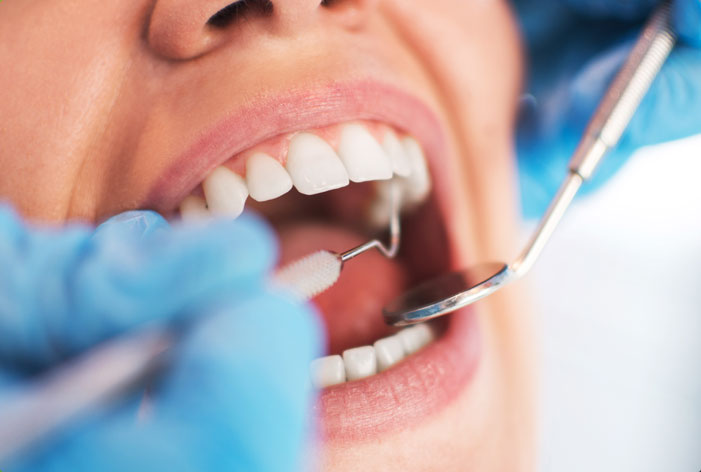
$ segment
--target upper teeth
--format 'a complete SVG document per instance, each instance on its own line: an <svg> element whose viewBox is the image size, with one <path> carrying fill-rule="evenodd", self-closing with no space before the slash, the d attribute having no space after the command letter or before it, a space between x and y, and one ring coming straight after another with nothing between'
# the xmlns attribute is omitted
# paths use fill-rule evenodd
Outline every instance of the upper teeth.
<svg viewBox="0 0 701 472"><path fill-rule="evenodd" d="M402 144L397 137L396 134L390 131L386 134L382 144L385 151L389 157L392 164L393 172L399 176L406 177L411 173L411 168L409 160Z"/></svg>
<svg viewBox="0 0 701 472"><path fill-rule="evenodd" d="M342 131L338 153L346 167L350 179L354 182L361 182L373 180L383 180L390 179L393 173L389 157L380 145L363 126L355 124L345 125Z"/></svg>
<svg viewBox="0 0 701 472"><path fill-rule="evenodd" d="M348 185L349 181L360 182L375 180L387 180L396 174L401 182L405 203L414 204L425 199L430 189L431 183L423 150L418 142L410 137L399 138L392 130L385 131L381 145L363 124L349 123L341 126L337 150L316 134L305 132L295 134L290 140L284 167L278 160L263 152L255 152L248 157L245 164L245 178L224 166L216 167L203 181L204 198L190 195L180 205L181 217L186 220L200 219L211 214L235 218L243 211L248 196L257 201L271 200L288 192L294 186L301 193L310 195L328 191ZM383 211L377 213L387 214Z"/></svg>
<svg viewBox="0 0 701 472"><path fill-rule="evenodd" d="M260 152L251 156L246 163L246 170L247 182L250 195L255 201L264 201L276 198L288 192L292 187L292 181L289 174L279 162L265 153Z"/></svg>
<svg viewBox="0 0 701 472"><path fill-rule="evenodd" d="M249 195L248 188L242 177L225 167L221 166L215 169L203 182L203 188L208 208L214 213L220 215L235 218L241 214L244 208L245 202Z"/></svg>
<svg viewBox="0 0 701 472"><path fill-rule="evenodd" d="M286 167L291 176L294 185L300 193L311 195L339 188L348 185L349 179L346 169L333 148L321 138L309 133L302 133L295 136L290 143L287 158Z"/></svg>

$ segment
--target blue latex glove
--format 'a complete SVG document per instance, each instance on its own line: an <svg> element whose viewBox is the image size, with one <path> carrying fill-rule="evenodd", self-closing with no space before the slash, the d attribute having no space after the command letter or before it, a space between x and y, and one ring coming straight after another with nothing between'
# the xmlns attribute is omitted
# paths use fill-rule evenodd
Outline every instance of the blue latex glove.
<svg viewBox="0 0 701 472"><path fill-rule="evenodd" d="M515 4L527 44L529 58L527 91L531 95L522 105L517 143L518 160L524 214L528 217L537 217L541 215L566 174L568 162L588 121L613 77L626 58L644 22L660 1L654 0L517 0ZM592 181L583 187L584 192L597 188L620 168L633 151L640 147L689 136L701 132L701 0L677 0L673 5L673 18L680 40L638 110L616 149L603 160Z"/></svg>
<svg viewBox="0 0 701 472"><path fill-rule="evenodd" d="M308 364L320 351L320 330L310 309L266 289L266 280L276 256L273 236L261 221L246 213L234 222L216 222L204 227L169 226L159 215L149 212L129 212L106 222L94 234L90 228L77 226L54 230L29 228L4 207L0 211L0 333L0 397L27 388L26 380L110 337L153 323L179 325L185 332L173 355L173 362L151 391L152 413L145 422L136 421L142 395L137 392L106 411L92 413L9 464L0 464L0 470L23 471L241 470L262 471L298 470L309 428L311 389L308 380Z"/></svg>

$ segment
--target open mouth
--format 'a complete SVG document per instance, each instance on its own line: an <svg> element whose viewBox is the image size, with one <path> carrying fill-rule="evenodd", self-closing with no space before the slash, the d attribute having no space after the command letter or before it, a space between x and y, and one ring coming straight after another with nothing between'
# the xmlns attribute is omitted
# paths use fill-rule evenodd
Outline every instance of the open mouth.
<svg viewBox="0 0 701 472"><path fill-rule="evenodd" d="M239 152L209 171L201 182L178 206L183 220L195 220L218 215L235 218L246 208L251 208L265 217L278 233L281 249L280 266L321 249L342 252L375 237L385 237L389 218L389 182L400 184L402 237L399 255L391 260L374 250L346 263L338 283L312 300L324 320L327 336L327 355L310 364L310 381L322 391L314 409L320 417L323 437L332 440L366 439L391 430L404 428L441 410L462 390L477 366L479 338L471 310L462 310L448 318L399 330L385 325L381 308L408 288L425 279L454 269L464 261L457 261L447 222L448 206L441 203L449 192L443 187L441 163L425 149L424 140L386 121L359 119L279 134Z"/></svg>

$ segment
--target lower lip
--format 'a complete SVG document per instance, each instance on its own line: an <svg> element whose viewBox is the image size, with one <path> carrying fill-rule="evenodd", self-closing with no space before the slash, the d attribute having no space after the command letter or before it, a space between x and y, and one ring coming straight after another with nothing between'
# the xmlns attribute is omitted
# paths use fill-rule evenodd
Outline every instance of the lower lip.
<svg viewBox="0 0 701 472"><path fill-rule="evenodd" d="M325 389L321 392L314 410L320 420L322 437L329 441L339 440L346 441L365 440L416 424L437 413L451 403L473 378L480 356L480 338L476 317L469 307L452 314L442 336L424 349L381 374Z"/></svg>

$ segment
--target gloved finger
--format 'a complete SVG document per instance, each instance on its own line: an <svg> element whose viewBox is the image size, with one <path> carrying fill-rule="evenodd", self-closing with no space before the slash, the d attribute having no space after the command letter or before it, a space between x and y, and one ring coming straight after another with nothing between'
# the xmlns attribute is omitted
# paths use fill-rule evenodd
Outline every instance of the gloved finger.
<svg viewBox="0 0 701 472"><path fill-rule="evenodd" d="M521 32L527 48L531 50L537 50L544 47L552 46L552 40L567 31L571 32L579 16L561 0L511 0L512 6L515 11Z"/></svg>
<svg viewBox="0 0 701 472"><path fill-rule="evenodd" d="M125 236L140 238L150 236L154 233L167 230L171 225L161 215L153 211L141 210L134 210L121 213L110 218L98 226L93 235L93 239L100 238L105 234L109 235L113 235L115 231L124 232Z"/></svg>
<svg viewBox="0 0 701 472"><path fill-rule="evenodd" d="M539 217L543 212L565 175L569 160L587 124L613 78L627 57L634 42L630 40L598 55L577 72L573 78L562 82L552 90L557 91L542 99L535 110L523 117L519 137L519 170L524 205L523 212L528 217ZM597 188L616 172L633 152L639 147L681 138L701 132L701 83L695 78L701 76L701 52L684 45L677 45L643 100L616 148L603 160L591 180L583 189L583 193Z"/></svg>
<svg viewBox="0 0 701 472"><path fill-rule="evenodd" d="M305 441L309 439L312 416L309 410L313 397L308 375L309 362L320 353L321 339L319 326L313 313L305 306L269 293L259 292L231 308L223 306L198 322L179 346L167 377L153 390L152 416L139 423L131 413L117 412L94 418L88 426L65 434L31 456L21 458L13 470L89 471L158 470L181 471L210 470L281 471L301 470Z"/></svg>
<svg viewBox="0 0 701 472"><path fill-rule="evenodd" d="M624 20L639 20L644 18L652 11L654 7L660 4L661 0L565 0L569 6L583 15L600 18L606 18Z"/></svg>
<svg viewBox="0 0 701 472"><path fill-rule="evenodd" d="M701 51L687 46L678 45L671 55L634 116L622 140L621 147L633 149L638 147L686 137L701 132L701 71Z"/></svg>
<svg viewBox="0 0 701 472"><path fill-rule="evenodd" d="M567 4L576 11L587 16L599 18L607 18L625 20L643 20L662 2L658 0L566 0ZM697 47L701 47L701 0L677 0L672 3L672 19L674 27L682 40Z"/></svg>
<svg viewBox="0 0 701 472"><path fill-rule="evenodd" d="M229 308L224 306L218 313L198 325L185 341L174 362L174 370L162 387L164 395L155 403L156 415L168 417L175 415L212 433L199 435L198 447L209 451L212 457L220 457L228 451L243 459L244 470L297 470L305 438L309 435L312 386L309 379L309 362L321 354L322 336L318 319L309 307L271 293L262 292ZM217 463L202 463L200 469L211 470ZM275 444L275 454L270 454L270 444Z"/></svg>
<svg viewBox="0 0 701 472"><path fill-rule="evenodd" d="M696 78L701 77L701 51L679 44L670 56L644 98L623 135L615 153L604 160L593 181L594 185L604 181L620 167L625 157L640 147L682 138L701 132L701 82ZM579 75L573 83L571 104L563 121L570 127L572 132L582 131L613 77L625 59L630 46L617 48L592 61Z"/></svg>
<svg viewBox="0 0 701 472"><path fill-rule="evenodd" d="M673 17L676 30L679 35L680 39L690 45L697 47L701 47L701 0L677 0L673 6Z"/></svg>
<svg viewBox="0 0 701 472"><path fill-rule="evenodd" d="M76 353L100 341L146 322L175 319L197 313L217 299L250 290L262 284L276 257L273 234L262 221L250 215L243 215L234 221L218 221L206 226L176 226L169 230L137 235L117 225L105 228L93 239L91 228L76 226L61 229L29 228L9 211L0 211L0 265L5 268L0 275L0 360L38 369Z"/></svg>
<svg viewBox="0 0 701 472"><path fill-rule="evenodd" d="M11 370L1 367L0 368L0 397L2 394L3 390L15 385L21 380L17 373Z"/></svg>

